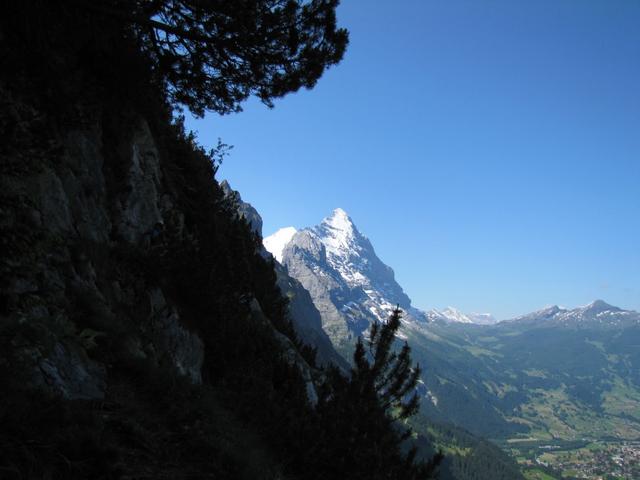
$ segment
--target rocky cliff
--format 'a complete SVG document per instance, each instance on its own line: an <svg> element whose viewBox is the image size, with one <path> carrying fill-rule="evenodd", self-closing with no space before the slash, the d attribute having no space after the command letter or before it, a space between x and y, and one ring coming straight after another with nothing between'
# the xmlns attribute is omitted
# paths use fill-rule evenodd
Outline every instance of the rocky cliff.
<svg viewBox="0 0 640 480"><path fill-rule="evenodd" d="M287 303L280 293L273 265L262 257L249 227L233 213L233 207L213 178L215 165L176 124L170 126L166 117L151 122L130 107L115 108L78 102L71 121L46 111L46 106L8 83L0 83L0 125L2 162L0 168L0 226L2 242L0 299L0 378L7 392L0 406L1 439L7 446L0 458L1 471L32 472L37 476L61 471L68 478L113 478L145 472L170 472L168 479L203 471L234 476L272 462L260 440L253 440L261 457L250 466L244 465L249 457L232 449L249 434L233 418L257 415L256 402L304 409L318 401L316 386L322 374L308 364L286 314ZM197 452L169 446L169 438L188 434L183 440L206 445L207 455L232 455L230 459L204 467ZM217 404L229 402L211 396L211 384L223 398L243 394L232 414ZM215 431L222 415L235 436L226 440ZM206 403L194 405L189 385L203 385L196 396L209 398ZM293 383L267 388L273 375L284 375ZM39 415L45 404L63 409L53 417ZM180 434L165 419L182 417ZM20 447L15 441L35 441L35 447ZM101 465L105 458L115 458L111 469ZM58 456L71 457L68 464L58 465ZM78 415L91 421L76 428ZM146 447L156 452L144 461ZM78 448L93 449L89 454L76 453ZM47 438L49 447L38 447ZM82 435L94 438L88 444ZM158 445L142 447L153 440ZM292 301L293 311L301 307Z"/></svg>
<svg viewBox="0 0 640 480"><path fill-rule="evenodd" d="M131 322L133 314L146 319L116 347L125 356L146 358L157 364L169 364L178 372L199 384L204 354L202 342L198 335L184 326L176 306L168 300L161 286L146 281L141 273L122 265L126 249L162 250L169 235L185 239L184 215L176 205L176 195L166 182L156 142L146 120L131 115L129 127L115 145L106 145L104 125L98 121L84 128L76 128L59 135L42 133L37 122L38 112L21 103L12 103L4 96L6 123L13 122L22 128L23 144L5 157L0 185L3 195L2 227L5 247L1 262L3 276L2 295L5 303L3 326L9 333L3 339L14 348L3 350L11 355L10 361L14 375L17 367L24 372L23 378L27 383L70 398L104 398L108 372L104 359L92 358L91 352L107 335L106 330ZM30 139L45 136L52 146L50 151L38 151L29 145ZM107 157L116 153L118 157L117 173Z"/></svg>

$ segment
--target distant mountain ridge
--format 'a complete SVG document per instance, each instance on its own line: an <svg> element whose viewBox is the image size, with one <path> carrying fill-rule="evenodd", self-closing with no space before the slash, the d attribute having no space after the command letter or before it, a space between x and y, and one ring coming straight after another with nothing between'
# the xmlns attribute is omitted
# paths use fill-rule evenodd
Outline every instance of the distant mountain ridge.
<svg viewBox="0 0 640 480"><path fill-rule="evenodd" d="M508 322L514 322L548 327L552 325L568 327L580 327L619 328L636 325L640 325L640 313L632 310L624 310L618 307L610 305L602 300L596 300L590 304L572 309L563 308L556 305L509 320Z"/></svg>
<svg viewBox="0 0 640 480"><path fill-rule="evenodd" d="M493 315L489 313L474 313L466 314L453 307L447 307L446 309L440 310L433 309L426 312L427 318L432 321L443 321L449 323L453 322L470 324L487 325L491 325L497 323L497 321Z"/></svg>

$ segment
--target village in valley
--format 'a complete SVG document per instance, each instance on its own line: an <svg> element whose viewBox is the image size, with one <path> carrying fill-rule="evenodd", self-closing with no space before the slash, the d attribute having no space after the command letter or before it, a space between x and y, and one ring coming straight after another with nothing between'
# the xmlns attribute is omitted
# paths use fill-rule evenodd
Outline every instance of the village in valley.
<svg viewBox="0 0 640 480"><path fill-rule="evenodd" d="M531 480L574 479L603 480L636 480L640 478L640 441L623 441L621 442L601 442L587 443L578 448L570 448L566 445L555 444L543 445L528 450L531 456L527 455L523 450L519 448L520 462L526 468L525 473L526 477Z"/></svg>

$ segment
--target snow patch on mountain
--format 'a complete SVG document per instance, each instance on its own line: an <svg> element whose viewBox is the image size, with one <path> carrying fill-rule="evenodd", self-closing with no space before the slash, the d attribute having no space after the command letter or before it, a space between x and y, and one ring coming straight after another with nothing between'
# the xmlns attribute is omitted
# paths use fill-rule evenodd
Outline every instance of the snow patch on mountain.
<svg viewBox="0 0 640 480"><path fill-rule="evenodd" d="M497 320L489 313L464 313L453 307L448 307L442 310L433 309L427 312L426 313L427 318L433 321L443 321L447 323L462 323L467 324L490 325L497 323Z"/></svg>
<svg viewBox="0 0 640 480"><path fill-rule="evenodd" d="M263 244L266 250L270 252L275 257L278 262L282 262L282 254L284 249L291 239L298 231L293 227L285 227L280 229L273 234L263 239Z"/></svg>
<svg viewBox="0 0 640 480"><path fill-rule="evenodd" d="M473 323L472 319L467 315L463 313L457 309L450 306L440 312L442 316L446 319L451 322L468 323Z"/></svg>
<svg viewBox="0 0 640 480"><path fill-rule="evenodd" d="M350 256L358 254L357 231L351 219L345 211L340 208L336 208L329 217L326 217L321 224L313 228L320 238L325 247L328 254L339 259L344 259Z"/></svg>

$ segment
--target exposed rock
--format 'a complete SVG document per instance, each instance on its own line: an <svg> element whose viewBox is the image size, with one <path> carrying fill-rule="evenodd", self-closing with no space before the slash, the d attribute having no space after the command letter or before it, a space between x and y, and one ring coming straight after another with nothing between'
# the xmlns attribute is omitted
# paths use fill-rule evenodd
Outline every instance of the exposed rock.
<svg viewBox="0 0 640 480"><path fill-rule="evenodd" d="M286 295L289 301L289 312L297 334L303 342L316 348L316 362L323 366L331 363L347 372L350 368L349 364L334 348L329 338L323 329L322 318L312 299L310 293L304 288L300 282L289 275L285 267L276 262L275 266L280 290Z"/></svg>
<svg viewBox="0 0 640 480"><path fill-rule="evenodd" d="M41 218L44 220L44 227L53 233L65 234L72 231L72 217L68 198L61 181L54 171L47 169L36 178L37 189L33 198L37 198Z"/></svg>
<svg viewBox="0 0 640 480"><path fill-rule="evenodd" d="M314 373L311 368L300 354L295 346L288 337L278 332L274 327L273 332L276 339L280 344L283 352L288 363L298 368L305 382L306 386L307 397L311 405L316 405L318 401L318 397L315 384ZM254 320L273 328L270 319L264 313L259 303L256 299L251 299L250 306L251 315Z"/></svg>
<svg viewBox="0 0 640 480"><path fill-rule="evenodd" d="M45 358L40 359L39 366L42 375L41 379L52 392L60 394L65 398L74 399L100 399L104 398L106 382L106 371L105 367L88 358L85 351L78 344L58 342L54 347L52 352Z"/></svg>
<svg viewBox="0 0 640 480"><path fill-rule="evenodd" d="M245 219L249 224L252 230L262 238L262 230L263 222L261 217L255 208L249 203L243 201L239 193L231 188L228 182L224 179L220 184L225 196L234 206L240 217Z"/></svg>
<svg viewBox="0 0 640 480"><path fill-rule="evenodd" d="M137 243L146 235L150 235L155 226L163 224L163 220L160 210L160 197L159 193L161 177L161 173L157 149L146 121L140 121L134 133L131 145L131 161L126 181L127 187L119 202L120 209L116 212L118 233L126 240L132 243Z"/></svg>
<svg viewBox="0 0 640 480"><path fill-rule="evenodd" d="M154 288L149 293L149 299L151 307L151 316L150 320L153 343L162 354L167 357L180 374L186 376L194 383L198 384L202 382L201 370L204 359L204 345L200 338L180 324L178 311L168 305L162 291L158 288Z"/></svg>
<svg viewBox="0 0 640 480"><path fill-rule="evenodd" d="M119 271L112 262L113 249L128 244L139 252L162 241L162 230L166 224L179 239L184 233L184 213L177 208L174 194L162 181L163 175L157 146L147 123L136 116L127 116L129 127L120 129L116 145L104 145L104 126L99 122L68 130L62 137L52 133L44 140L33 137L45 135L43 125L35 122L39 116L14 101L13 115L25 117L12 120L23 126L24 149L15 148L0 172L0 223L5 251L0 260L3 281L0 287L3 311L0 317L0 348L5 349L3 363L25 372L26 384L71 399L103 398L107 379L106 360L98 348L107 331L115 333L124 354L170 365L193 382L200 383L204 351L201 339L182 325L178 311L166 298L162 289L127 260L125 271ZM147 325L129 318L140 314L146 302L149 316Z"/></svg>
<svg viewBox="0 0 640 480"><path fill-rule="evenodd" d="M333 302L332 295L341 292L343 296L347 296L348 290L344 288L337 271L327 264L325 248L313 233L308 231L302 231L297 233L283 251L283 260L289 274L301 283L311 296L314 305L321 317L322 327L335 346L339 348L345 343L353 342L353 334L350 330L344 316Z"/></svg>

